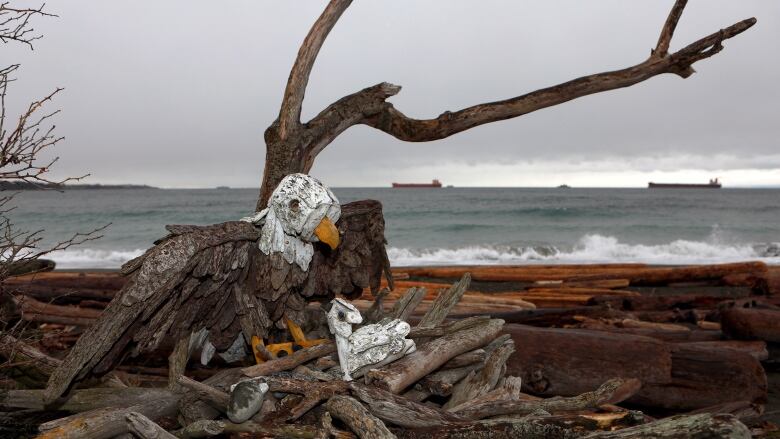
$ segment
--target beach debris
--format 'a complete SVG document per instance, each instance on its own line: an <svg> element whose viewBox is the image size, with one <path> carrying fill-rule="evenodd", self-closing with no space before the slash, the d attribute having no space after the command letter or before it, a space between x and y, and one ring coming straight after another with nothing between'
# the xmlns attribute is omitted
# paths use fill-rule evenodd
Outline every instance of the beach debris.
<svg viewBox="0 0 780 439"><path fill-rule="evenodd" d="M227 416L232 422L239 423L245 422L256 414L262 406L265 396L269 389L268 385L262 377L245 380L231 386L229 403L227 409Z"/></svg>
<svg viewBox="0 0 780 439"><path fill-rule="evenodd" d="M515 437L522 434L543 437L625 437L638 436L685 437L689 430L706 437L745 437L745 422L757 431L772 431L762 416L767 393L766 378L759 361L769 356L762 341L722 340L720 330L705 330L689 321L666 321L668 308L679 305L699 307L698 318L716 319L727 305L749 300L771 310L771 297L755 296L744 297L731 295L716 296L717 286L706 296L679 295L677 300L649 295L610 296L617 301L568 308L528 309L457 318L452 314L470 303L470 277L466 274L451 286L441 282L439 292L428 294L426 287L411 287L392 304L339 301L331 306L331 313L344 312L344 325L335 325L346 339L360 331L365 309L373 309L388 341L394 327L388 323L403 315L409 327L398 340L415 341L415 350L387 364L368 364L364 380L346 381L336 360L338 340L303 348L288 355L243 368L227 368L219 362L208 371L195 366L188 373L199 380L177 375L178 388L165 388L168 369L129 365L113 371L114 381L133 380L155 388L118 387L78 388L56 402L57 408L74 415L40 425L40 431L62 433L63 437L108 437L128 431L169 431L179 437L203 437L241 432L255 435L309 437L365 435L368 427L378 437L468 437L478 431L484 437ZM45 410L41 390L12 390L0 394L3 409ZM19 344L23 362L41 358L55 367L59 361L35 352L39 344ZM656 421L635 410L640 406L684 414ZM10 352L17 340L7 337L3 352ZM37 374L49 374L54 367L35 368ZM428 279L420 284L432 289L436 285ZM539 284L529 282L526 288L537 288ZM616 282L615 289L630 287ZM354 379L361 371L349 371ZM61 283L71 278L58 275ZM633 409L621 408L626 401ZM500 295L480 293L478 297Z"/></svg>
<svg viewBox="0 0 780 439"><path fill-rule="evenodd" d="M296 263L302 270L307 271L314 252L312 242L322 241L333 249L339 245L339 232L335 225L342 213L338 200L331 190L316 179L305 174L296 173L284 177L270 197L268 207L249 217L242 218L242 220L260 226L262 230L258 244L261 251L267 255L271 253L280 253L288 263Z"/></svg>
<svg viewBox="0 0 780 439"><path fill-rule="evenodd" d="M398 359L415 350L415 341L404 338L409 334L411 328L408 323L399 319L382 319L379 323L362 326L353 332L352 326L364 322L360 312L354 305L340 298L336 298L332 302L331 309L328 314L328 325L331 332L335 337L340 366L345 381L350 381L355 377L359 377L370 368L382 366Z"/></svg>

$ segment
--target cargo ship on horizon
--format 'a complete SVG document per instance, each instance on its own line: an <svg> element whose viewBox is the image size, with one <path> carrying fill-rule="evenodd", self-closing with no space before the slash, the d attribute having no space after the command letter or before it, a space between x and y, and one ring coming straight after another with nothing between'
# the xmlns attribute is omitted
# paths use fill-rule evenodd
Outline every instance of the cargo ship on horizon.
<svg viewBox="0 0 780 439"><path fill-rule="evenodd" d="M717 178L713 179L710 179L709 183L705 184L695 184L673 183L660 183L648 182L648 188L698 188L715 189L719 189L723 187Z"/></svg>
<svg viewBox="0 0 780 439"><path fill-rule="evenodd" d="M438 179L434 179L431 183L392 183L392 188L442 188L442 183Z"/></svg>

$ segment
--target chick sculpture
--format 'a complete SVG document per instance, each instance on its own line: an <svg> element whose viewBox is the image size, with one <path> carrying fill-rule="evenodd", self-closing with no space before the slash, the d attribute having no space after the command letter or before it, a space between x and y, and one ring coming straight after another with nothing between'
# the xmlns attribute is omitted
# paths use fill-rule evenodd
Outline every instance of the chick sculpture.
<svg viewBox="0 0 780 439"><path fill-rule="evenodd" d="M416 347L414 341L405 338L409 333L411 328L409 324L399 319L384 319L377 323L364 326L353 331L352 325L362 323L362 317L358 309L350 303L339 298L333 300L331 309L328 314L328 323L330 330L335 336L340 366L345 381L349 381L362 375L369 369L378 367L400 358L407 354L415 351Z"/></svg>
<svg viewBox="0 0 780 439"><path fill-rule="evenodd" d="M62 363L50 377L45 394L47 403L56 400L75 382L110 371L128 355L133 356L158 349L165 340L175 345L169 361L172 379L181 374L193 350L203 346L202 361L207 361L213 353L227 351L229 357L241 356L252 339L281 338L288 328L298 344L305 344L300 326L305 322L307 301L330 301L337 293L349 298L359 297L366 287L376 294L383 274L392 285L384 242L384 223L380 202L369 200L340 205L332 192L316 179L303 174L293 174L284 178L272 194L267 208L247 219L208 226L166 226L169 234L139 257L126 263L121 270L128 278L125 285L108 306L99 320L82 335Z"/></svg>

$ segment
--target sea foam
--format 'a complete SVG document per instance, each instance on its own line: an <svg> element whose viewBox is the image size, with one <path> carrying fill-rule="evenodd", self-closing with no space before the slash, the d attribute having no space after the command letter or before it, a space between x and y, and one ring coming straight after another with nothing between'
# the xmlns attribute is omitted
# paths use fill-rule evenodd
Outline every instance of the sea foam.
<svg viewBox="0 0 780 439"><path fill-rule="evenodd" d="M711 239L704 241L677 240L656 245L623 243L617 237L594 234L587 234L568 250L552 246L526 246L482 245L446 248L417 249L388 247L388 255L393 266L426 265L515 264L619 263L632 262L655 264L690 264L721 263L751 260L760 260L773 265L780 264L780 243L754 244L726 243ZM91 268L118 268L125 262L142 254L144 249L116 250L77 248L54 253L47 257L55 260L58 268L68 269Z"/></svg>
<svg viewBox="0 0 780 439"><path fill-rule="evenodd" d="M46 258L55 260L57 268L68 269L77 269L88 268L107 269L118 268L127 261L141 255L145 250L141 249L129 250L114 250L81 248L74 248L48 254Z"/></svg>
<svg viewBox="0 0 780 439"><path fill-rule="evenodd" d="M581 238L578 243L568 250L551 246L515 247L496 245L483 245L462 247L450 249L411 249L389 247L388 252L392 264L398 266L421 265L478 264L526 264L541 263L545 264L588 263L615 263L634 262L654 264L689 264L720 263L750 260L762 260L771 264L780 264L780 255L777 250L779 244L731 244L703 241L676 240L668 243L652 245L622 243L617 237L589 234Z"/></svg>

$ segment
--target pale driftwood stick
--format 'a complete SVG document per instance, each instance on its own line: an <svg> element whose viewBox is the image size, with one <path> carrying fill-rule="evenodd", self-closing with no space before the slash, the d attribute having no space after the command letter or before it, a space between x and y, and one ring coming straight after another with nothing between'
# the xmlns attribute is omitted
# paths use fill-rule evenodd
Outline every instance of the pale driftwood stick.
<svg viewBox="0 0 780 439"><path fill-rule="evenodd" d="M316 379L320 381L332 381L335 379L334 376L316 369L312 369L304 365L298 365L293 371L293 372L308 376Z"/></svg>
<svg viewBox="0 0 780 439"><path fill-rule="evenodd" d="M506 341L511 340L511 334L502 334L487 345L483 348L488 356L494 351L505 344Z"/></svg>
<svg viewBox="0 0 780 439"><path fill-rule="evenodd" d="M521 400L523 397L521 386L523 381L518 377L507 377L504 382L492 391L478 397L467 401L451 409L452 412L461 411L465 411L473 407L492 401L514 401ZM536 401L541 398L532 397L525 395L526 398L531 398Z"/></svg>
<svg viewBox="0 0 780 439"><path fill-rule="evenodd" d="M740 439L751 439L750 430L735 417L728 414L699 414L697 415L680 415L667 418L646 424L614 431L592 433L584 437L588 439L611 439L634 438L673 439L684 438L717 438Z"/></svg>
<svg viewBox="0 0 780 439"><path fill-rule="evenodd" d="M394 304L393 308L387 316L392 319L399 319L406 321L411 316L415 309L420 303L426 295L426 289L423 287L413 287L408 289L405 295Z"/></svg>
<svg viewBox="0 0 780 439"><path fill-rule="evenodd" d="M258 343L255 347L259 352L262 357L265 361L271 361L277 359L276 355L269 351L266 346L262 343Z"/></svg>
<svg viewBox="0 0 780 439"><path fill-rule="evenodd" d="M528 414L540 409L551 413L593 409L605 404L614 404L624 401L638 392L641 385L640 380L616 378L608 381L595 391L586 393L573 397L556 397L531 401L502 400L490 400L477 404L471 404L466 408L455 407L452 412L468 419L480 419L493 416L507 415Z"/></svg>
<svg viewBox="0 0 780 439"><path fill-rule="evenodd" d="M291 409L288 419L293 420L297 419L324 400L329 399L335 395L346 393L350 387L347 382L340 380L336 380L325 382L315 382L297 379L270 376L265 378L269 386L269 391L274 392L294 393L304 396L303 400L297 405Z"/></svg>
<svg viewBox="0 0 780 439"><path fill-rule="evenodd" d="M176 439L176 436L170 433L142 414L135 412L130 412L125 417L130 432L140 439Z"/></svg>
<svg viewBox="0 0 780 439"><path fill-rule="evenodd" d="M354 394L362 401L367 404L371 413L386 422L406 428L423 428L465 422L464 418L446 411L418 403L372 386L361 385L353 383L351 387Z"/></svg>
<svg viewBox="0 0 780 439"><path fill-rule="evenodd" d="M416 386L420 386L422 390L427 391L427 393L442 396L448 396L452 393L454 385L472 372L483 367L482 364L473 364L471 365L453 369L443 369L428 375L418 382Z"/></svg>
<svg viewBox="0 0 780 439"><path fill-rule="evenodd" d="M16 390L0 391L0 406L9 408L41 410L53 409L77 413L108 407L125 407L173 397L173 393L166 389L126 387L124 388L101 388L79 389L74 390L68 395L55 401L50 407L44 403L44 390Z"/></svg>
<svg viewBox="0 0 780 439"><path fill-rule="evenodd" d="M488 357L483 368L479 372L473 371L468 374L465 378L454 386L450 400L444 406L445 409L450 409L468 401L483 395L494 389L506 368L505 369L506 362L511 354L515 352L514 343L511 339L503 342L501 346L493 350Z"/></svg>
<svg viewBox="0 0 780 439"><path fill-rule="evenodd" d="M439 337L457 331L481 325L490 320L490 316L482 315L478 316L473 316L462 319L455 320L451 322L431 327L419 327L412 328L408 337L411 338L424 338Z"/></svg>
<svg viewBox="0 0 780 439"><path fill-rule="evenodd" d="M46 378L61 364L60 360L51 357L43 353L31 346L7 333L0 333L0 355L8 360L9 363L23 363L22 369L31 371Z"/></svg>
<svg viewBox="0 0 780 439"><path fill-rule="evenodd" d="M183 375L180 375L177 379L178 384L193 391L198 395L200 399L204 400L210 404L214 408L219 410L225 414L230 398L229 394L223 391L204 383L199 382Z"/></svg>
<svg viewBox="0 0 780 439"><path fill-rule="evenodd" d="M48 423L41 424L40 428L42 432L36 439L106 439L129 432L126 417L130 412L137 412L153 420L163 417L172 417L176 415L179 396L166 397L125 408L105 408L71 416Z"/></svg>
<svg viewBox="0 0 780 439"><path fill-rule="evenodd" d="M326 410L334 417L342 421L354 432L362 439L394 439L397 437L390 432L382 421L370 413L357 401L351 397L340 395L336 395L329 400L325 405Z"/></svg>
<svg viewBox="0 0 780 439"><path fill-rule="evenodd" d="M480 348L457 356L451 359L442 365L440 369L449 369L458 368L477 363L484 363L487 357L487 354L484 349Z"/></svg>
<svg viewBox="0 0 780 439"><path fill-rule="evenodd" d="M330 341L322 344L302 349L290 355L270 361L241 369L242 374L251 377L264 376L273 373L293 369L299 365L315 359L335 352L335 344Z"/></svg>
<svg viewBox="0 0 780 439"><path fill-rule="evenodd" d="M366 374L368 381L393 393L399 393L403 390L438 368L452 358L486 344L495 338L502 329L504 320L494 319L481 326L466 330L458 331L433 340L419 347L416 351L389 365L379 369L371 370Z"/></svg>
<svg viewBox="0 0 780 439"><path fill-rule="evenodd" d="M190 356L189 347L189 335L177 341L173 351L168 358L169 364L169 381L168 385L170 389L174 391L179 390L179 387L177 383L178 378L184 374Z"/></svg>
<svg viewBox="0 0 780 439"><path fill-rule="evenodd" d="M97 309L74 306L57 305L40 301L32 297L24 295L13 295L12 299L18 307L19 306L23 314L27 312L35 314L48 315L54 315L64 317L69 317L89 319L93 320L99 318L103 311Z"/></svg>
<svg viewBox="0 0 780 439"><path fill-rule="evenodd" d="M421 319L417 326L422 328L427 327L433 327L442 323L453 307L456 305L467 289L471 281L471 277L469 273L465 273L459 281L451 286L447 291L439 294L428 311Z"/></svg>

